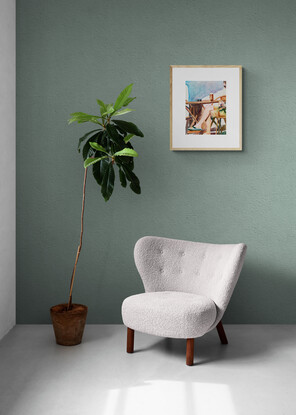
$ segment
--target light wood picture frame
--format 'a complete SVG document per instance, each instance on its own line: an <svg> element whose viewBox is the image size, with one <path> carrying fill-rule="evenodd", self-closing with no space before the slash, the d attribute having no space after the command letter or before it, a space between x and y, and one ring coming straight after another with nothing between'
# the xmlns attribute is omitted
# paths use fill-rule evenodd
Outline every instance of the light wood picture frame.
<svg viewBox="0 0 296 415"><path fill-rule="evenodd" d="M170 149L174 151L242 151L242 65L170 65Z"/></svg>

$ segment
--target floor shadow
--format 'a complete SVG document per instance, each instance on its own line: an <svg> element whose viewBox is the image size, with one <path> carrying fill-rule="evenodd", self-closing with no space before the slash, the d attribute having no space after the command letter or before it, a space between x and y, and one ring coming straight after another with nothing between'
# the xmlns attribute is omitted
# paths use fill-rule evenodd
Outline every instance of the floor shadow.
<svg viewBox="0 0 296 415"><path fill-rule="evenodd" d="M249 334L249 330L245 331L244 328L250 325L226 325L225 330L228 337L229 344L225 345L221 344L215 328L204 336L195 339L195 359L194 366L198 366L215 362L219 360L224 361L229 361L242 359L246 360L255 356L265 355L272 352L277 349L279 343L292 342L295 338L295 332L290 330L289 325L285 326L281 326L281 337L275 338L274 333L268 329L271 325L261 326L253 326L252 331L252 335ZM156 338L155 342L147 347L141 347L137 349L136 341L134 353L145 353L151 351L155 351L165 354L170 354L173 356L185 358L186 350L186 339ZM261 342L261 336L265 336L266 342Z"/></svg>

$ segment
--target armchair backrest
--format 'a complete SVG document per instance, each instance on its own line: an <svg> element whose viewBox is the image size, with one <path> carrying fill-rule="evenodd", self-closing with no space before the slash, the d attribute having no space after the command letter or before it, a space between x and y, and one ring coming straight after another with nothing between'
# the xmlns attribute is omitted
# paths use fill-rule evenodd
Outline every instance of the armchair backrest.
<svg viewBox="0 0 296 415"><path fill-rule="evenodd" d="M136 243L134 251L135 262L143 283L146 292L163 291L177 291L189 293L193 293L205 296L213 300L217 307L217 318L215 324L220 321L225 311L230 299L242 268L247 246L244 244L213 244L185 241L151 236L147 236L142 238Z"/></svg>

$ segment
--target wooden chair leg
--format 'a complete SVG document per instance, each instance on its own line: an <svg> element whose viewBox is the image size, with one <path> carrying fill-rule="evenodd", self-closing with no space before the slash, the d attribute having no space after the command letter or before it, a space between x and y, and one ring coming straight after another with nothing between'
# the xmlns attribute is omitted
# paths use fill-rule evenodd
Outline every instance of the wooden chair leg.
<svg viewBox="0 0 296 415"><path fill-rule="evenodd" d="M127 328L127 353L133 353L134 351L134 330L129 328Z"/></svg>
<svg viewBox="0 0 296 415"><path fill-rule="evenodd" d="M218 332L219 337L222 344L228 344L228 342L222 323L222 321L220 321L216 327Z"/></svg>
<svg viewBox="0 0 296 415"><path fill-rule="evenodd" d="M194 338L190 338L192 339L187 339L186 350L186 365L191 366L193 365L194 355Z"/></svg>

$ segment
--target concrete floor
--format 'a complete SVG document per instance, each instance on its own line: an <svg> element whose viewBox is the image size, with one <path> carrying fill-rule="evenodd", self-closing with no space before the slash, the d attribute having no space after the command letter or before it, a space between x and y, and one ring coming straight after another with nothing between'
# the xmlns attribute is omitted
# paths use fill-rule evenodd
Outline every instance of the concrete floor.
<svg viewBox="0 0 296 415"><path fill-rule="evenodd" d="M173 415L265 415L296 415L296 326L230 325L225 327L229 342L228 346L220 345L217 333L213 331L195 342L196 364L192 367L185 366L185 341L162 338L136 333L135 340L136 353L130 355L125 353L125 327L118 325L87 325L82 345L71 347L64 347L55 345L51 326L44 325L16 326L0 343L0 415Z"/></svg>

